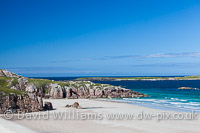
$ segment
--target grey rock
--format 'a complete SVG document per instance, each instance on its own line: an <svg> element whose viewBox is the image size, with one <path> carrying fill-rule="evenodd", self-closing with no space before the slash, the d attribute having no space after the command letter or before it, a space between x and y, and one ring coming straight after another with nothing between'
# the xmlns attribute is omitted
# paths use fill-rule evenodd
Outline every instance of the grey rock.
<svg viewBox="0 0 200 133"><path fill-rule="evenodd" d="M49 95L53 98L63 98L63 90L61 86L57 84L51 84L50 83L49 88L50 92L49 90L50 94Z"/></svg>
<svg viewBox="0 0 200 133"><path fill-rule="evenodd" d="M27 91L29 93L33 93L38 91L37 87L32 83L31 83L27 84L27 85L25 89L25 91Z"/></svg>
<svg viewBox="0 0 200 133"><path fill-rule="evenodd" d="M28 82L28 80L26 78L22 77L23 78L18 78L18 83L20 91L21 90L25 90L26 86L26 85Z"/></svg>
<svg viewBox="0 0 200 133"><path fill-rule="evenodd" d="M20 76L16 74L9 72L11 71L0 69L0 76L10 77L14 77L19 78Z"/></svg>

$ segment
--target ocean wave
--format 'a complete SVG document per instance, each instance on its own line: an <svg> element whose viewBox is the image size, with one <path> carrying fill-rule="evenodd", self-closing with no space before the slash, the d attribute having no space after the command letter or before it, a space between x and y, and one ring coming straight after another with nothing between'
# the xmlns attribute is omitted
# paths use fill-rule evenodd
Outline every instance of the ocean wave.
<svg viewBox="0 0 200 133"><path fill-rule="evenodd" d="M165 97L165 99L143 99L129 98L125 98L121 99L121 101L133 104L146 105L150 106L151 107L158 106L162 108L164 108L183 110L192 111L190 110L198 111L199 113L200 109L200 102L188 102L188 99L171 98Z"/></svg>

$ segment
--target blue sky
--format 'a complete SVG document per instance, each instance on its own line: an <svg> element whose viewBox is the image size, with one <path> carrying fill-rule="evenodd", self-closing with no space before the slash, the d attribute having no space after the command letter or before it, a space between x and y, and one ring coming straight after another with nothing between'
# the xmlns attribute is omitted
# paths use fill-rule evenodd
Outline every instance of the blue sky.
<svg viewBox="0 0 200 133"><path fill-rule="evenodd" d="M0 68L6 69L27 76L126 76L140 76L193 75L200 74L200 0L106 0L61 0L57 1L53 0L0 0Z"/></svg>

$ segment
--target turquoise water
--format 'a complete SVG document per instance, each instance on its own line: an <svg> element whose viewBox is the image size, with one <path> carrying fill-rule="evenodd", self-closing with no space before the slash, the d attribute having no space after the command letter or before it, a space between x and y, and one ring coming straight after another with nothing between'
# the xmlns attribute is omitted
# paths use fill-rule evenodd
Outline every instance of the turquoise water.
<svg viewBox="0 0 200 133"><path fill-rule="evenodd" d="M178 87L182 87L184 86L189 87L200 88L200 81L196 80L187 80L185 81L96 81L96 83L101 83L115 85L119 86L120 85L128 89L139 92L149 95L149 97L141 98L129 98L117 99L113 99L111 100L116 100L122 102L139 105L147 107L160 109L165 110L171 110L185 112L189 112L194 111L198 113L200 113L200 91L199 89L195 90L179 90Z"/></svg>

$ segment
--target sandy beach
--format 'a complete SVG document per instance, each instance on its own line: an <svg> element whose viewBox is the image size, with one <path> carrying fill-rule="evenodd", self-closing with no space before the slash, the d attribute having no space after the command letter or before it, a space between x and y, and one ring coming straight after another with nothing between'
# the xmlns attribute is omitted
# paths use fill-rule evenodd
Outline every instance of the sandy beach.
<svg viewBox="0 0 200 133"><path fill-rule="evenodd" d="M33 133L36 132L32 130L25 127L25 126L15 123L11 121L5 120L1 118L0 119L0 131L3 133L25 133L30 132L28 133Z"/></svg>
<svg viewBox="0 0 200 133"><path fill-rule="evenodd" d="M64 119L62 120L54 119L53 117L49 117L48 121L44 119L30 120L25 119L21 120L13 119L11 126L16 124L22 127L24 127L24 131L29 130L42 133L78 133L100 133L104 132L106 133L110 132L121 133L121 132L126 133L132 132L145 133L149 132L156 133L164 132L187 133L187 132L194 133L199 133L200 131L199 125L200 121L198 120L161 120L158 122L156 117L150 120L144 119L139 119L129 120L125 119L121 120L100 119L92 120L81 120L83 119L75 120L68 120ZM97 113L108 114L112 113L114 114L124 113L122 114L132 113L137 114L142 112L146 113L155 114L163 113L163 110L152 109L140 106L123 103L111 102L94 100L82 99L49 99L45 100L51 102L56 110L50 111L51 113L55 112L72 111L77 111L80 113L92 113L99 114ZM66 108L65 105L69 104L73 104L74 102L78 102L83 109ZM178 112L166 111L164 112L170 114ZM19 132L18 130L11 132ZM36 112L31 114L38 114ZM7 120L6 120L6 122L12 122ZM14 129L20 129L19 127ZM1 123L5 124L3 121Z"/></svg>

